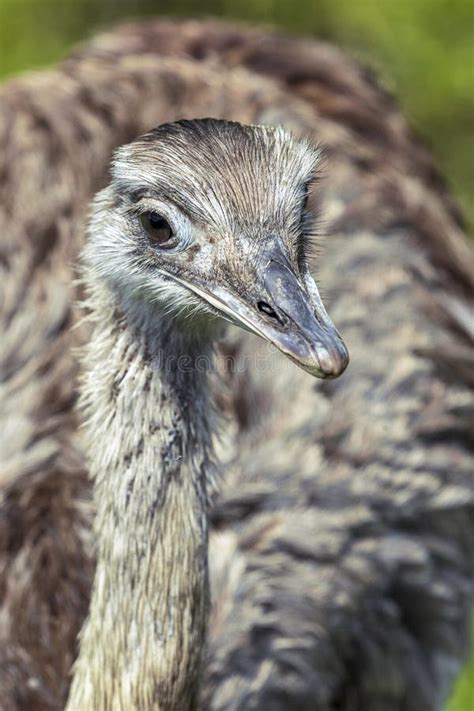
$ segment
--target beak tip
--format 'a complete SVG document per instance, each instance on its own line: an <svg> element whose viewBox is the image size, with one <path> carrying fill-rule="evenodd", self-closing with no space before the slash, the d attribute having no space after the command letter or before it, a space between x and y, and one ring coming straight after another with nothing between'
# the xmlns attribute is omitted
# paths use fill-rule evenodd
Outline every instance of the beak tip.
<svg viewBox="0 0 474 711"><path fill-rule="evenodd" d="M341 342L331 349L324 347L317 349L317 357L321 373L327 378L335 378L340 376L346 369L349 362L349 355L347 349L344 344Z"/></svg>
<svg viewBox="0 0 474 711"><path fill-rule="evenodd" d="M340 342L326 346L319 342L316 346L308 347L303 347L295 348L290 351L283 351L303 369L315 377L322 379L334 379L343 374L347 367L349 362L349 355L347 349L344 344Z"/></svg>

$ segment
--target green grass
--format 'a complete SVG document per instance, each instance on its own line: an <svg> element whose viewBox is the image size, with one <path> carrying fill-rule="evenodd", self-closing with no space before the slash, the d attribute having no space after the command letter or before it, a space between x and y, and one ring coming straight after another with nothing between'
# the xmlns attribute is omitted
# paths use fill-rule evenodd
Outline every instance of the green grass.
<svg viewBox="0 0 474 711"><path fill-rule="evenodd" d="M420 135L428 142L437 161L462 205L470 223L474 225L474 134L471 125L474 108L474 3L470 0L239 0L104 0L0 0L0 78L56 62L77 42L123 18L148 14L207 15L273 24L292 32L323 37L335 41L377 69L389 87L398 97L404 112ZM459 679L445 711L474 711L474 653Z"/></svg>
<svg viewBox="0 0 474 711"><path fill-rule="evenodd" d="M446 707L445 711L474 711L474 613L471 622L471 650L470 659L457 681Z"/></svg>

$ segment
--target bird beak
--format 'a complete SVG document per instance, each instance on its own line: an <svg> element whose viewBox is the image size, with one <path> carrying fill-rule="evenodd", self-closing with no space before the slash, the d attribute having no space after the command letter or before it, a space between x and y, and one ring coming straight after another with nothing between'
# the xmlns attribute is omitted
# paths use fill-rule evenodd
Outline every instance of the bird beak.
<svg viewBox="0 0 474 711"><path fill-rule="evenodd" d="M259 322L260 334L306 371L317 377L324 378L335 378L342 374L348 365L349 357L347 349L341 337L328 315L321 300L316 284L309 272L302 278L297 274L280 251L270 256L263 275L263 282L268 299L256 305L265 318Z"/></svg>
<svg viewBox="0 0 474 711"><path fill-rule="evenodd" d="M252 291L258 295L252 298L231 292L229 288L218 285L201 287L195 283L187 285L215 308L229 321L257 334L274 345L289 358L306 371L319 378L335 378L342 374L348 365L349 359L347 348L328 315L320 298L317 287L309 271L303 276L297 274L280 248L276 245L261 261L257 277L258 286Z"/></svg>

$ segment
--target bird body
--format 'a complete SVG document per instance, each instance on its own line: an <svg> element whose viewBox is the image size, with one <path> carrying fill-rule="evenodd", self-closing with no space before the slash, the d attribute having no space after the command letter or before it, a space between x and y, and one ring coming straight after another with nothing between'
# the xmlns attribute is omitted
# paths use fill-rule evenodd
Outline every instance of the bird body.
<svg viewBox="0 0 474 711"><path fill-rule="evenodd" d="M162 542L164 555L172 549L175 514L151 528L151 537L130 538L121 516L130 493L130 524L139 535L143 512L118 472L140 471L160 430L176 431L170 413L175 412L198 460L191 464L171 433L161 459L153 458L156 473L177 460L186 471L213 470L207 407L195 373L182 384L194 407L174 401L176 394L151 375L142 340L128 342L115 307L98 292L91 319L73 329L72 294L73 266L82 243L86 203L106 182L104 174L113 148L164 122L211 115L248 124L280 124L325 146L327 166L324 178L308 202L328 235L323 257L318 261L318 282L351 352L351 366L341 379L313 385L311 377L267 350L254 336L231 332L219 349L235 366L211 381L221 422L221 438L213 442L223 473L217 492L183 488L173 479L173 501L194 496L194 519L180 522L202 532L200 541L185 537L182 551L199 580L205 582L205 566L198 550L206 534L199 515L210 496L210 611L208 641L200 671L201 703L207 709L422 709L439 709L466 647L466 623L472 592L472 484L467 300L473 264L456 209L423 148L417 144L393 103L359 67L329 46L213 23L161 23L134 25L94 40L53 72L14 81L3 90L0 129L2 152L2 257L3 399L6 419L0 506L0 696L5 709L64 707L78 633L88 613L92 577L130 582L141 550L127 550L133 540L141 540L146 555L159 555L152 541ZM130 634L127 644L107 646L99 613L84 630L81 645L105 656L109 669L127 657L129 675L121 678L120 699L140 693L139 708L154 708L148 666L153 655L140 657L132 622L154 616L154 607L127 611L123 604L107 621L110 630ZM85 345L85 407L92 396L115 395L118 421L96 418L94 446L88 446L74 406L79 368L73 347ZM116 567L96 570L91 522L98 502L91 499L86 458L98 456L92 473L116 504L95 519ZM199 667L202 649L189 638L183 642L183 666ZM148 567L153 591L170 581L161 565ZM103 656L94 667L94 687L109 689ZM193 574L180 580L185 610L193 589ZM140 478L142 499L153 509L153 491ZM151 434L141 443L136 417L144 417ZM153 628L144 624L139 641L153 646ZM113 448L102 446L120 420L120 425ZM164 409L146 405L165 394L170 400ZM208 599L201 585L196 605L204 613ZM197 686L187 683L187 703L194 704ZM74 678L86 686L80 655ZM119 574L121 555L131 564L126 577ZM118 476L102 477L105 461ZM196 412L200 412L201 436L194 431ZM136 682L135 670L145 671L142 684ZM145 408L134 398L137 385ZM179 345L168 341L173 356Z"/></svg>

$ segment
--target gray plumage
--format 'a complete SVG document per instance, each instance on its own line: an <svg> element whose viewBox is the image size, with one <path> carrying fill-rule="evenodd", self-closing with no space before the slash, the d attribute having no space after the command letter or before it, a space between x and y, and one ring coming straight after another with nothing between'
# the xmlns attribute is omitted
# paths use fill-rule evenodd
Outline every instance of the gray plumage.
<svg viewBox="0 0 474 711"><path fill-rule="evenodd" d="M73 409L77 368L72 346L83 341L81 328L71 331L72 265L81 244L85 204L101 185L112 148L165 121L211 114L250 123L282 123L297 134L308 134L325 148L328 168L310 204L326 237L316 271L332 315L350 347L352 363L341 380L315 385L307 375L286 364L225 374L226 385L218 384L215 400L227 418L217 453L227 467L211 510L211 589L213 602L202 688L204 708L216 709L439 709L466 648L468 607L472 598L472 418L469 292L473 261L456 210L424 150L414 140L392 102L363 71L331 47L209 23L157 24L130 27L95 40L53 72L14 81L3 90L0 129L2 152L2 329L2 402L5 415L3 469L0 481L0 696L5 709L63 707L76 636L86 612L93 567L90 527L92 515L81 437ZM256 358L263 345L237 332L222 344L223 353Z"/></svg>

